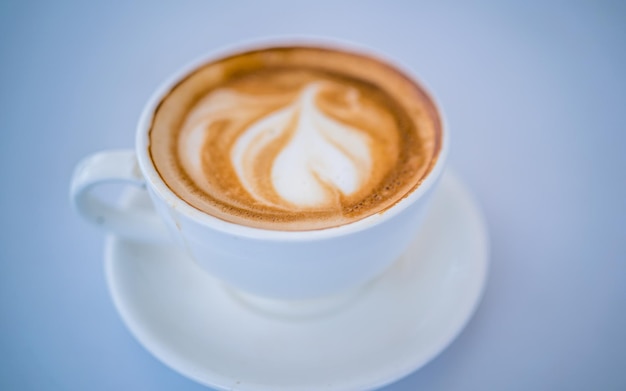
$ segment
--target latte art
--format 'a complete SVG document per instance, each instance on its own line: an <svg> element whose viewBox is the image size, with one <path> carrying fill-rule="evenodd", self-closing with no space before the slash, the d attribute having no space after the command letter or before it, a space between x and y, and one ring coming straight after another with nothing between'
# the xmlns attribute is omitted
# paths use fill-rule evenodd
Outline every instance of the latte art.
<svg viewBox="0 0 626 391"><path fill-rule="evenodd" d="M264 95L258 96L242 94L232 90L217 90L194 108L190 115L193 120L189 127L182 127L183 141L180 145L185 152L184 166L198 184L205 182L212 175L203 171L201 164L201 153L211 153L202 149L202 141L211 128L211 124L219 120L234 121L233 116L254 115L258 109L268 106L264 111L269 111L246 126L240 133L230 151L230 162L242 186L255 201L266 206L286 210L299 209L304 210L341 209L340 197L352 195L372 183L373 140L366 130L359 129L337 120L323 111L316 102L324 90L334 87L319 81L306 84L297 94L287 93L290 100ZM358 92L352 88L345 88L342 92L354 113L359 113ZM273 102L287 101L284 107L272 112ZM272 161L264 170L258 170L258 162Z"/></svg>
<svg viewBox="0 0 626 391"><path fill-rule="evenodd" d="M347 195L353 194L365 183L370 175L372 160L368 137L363 132L341 123L325 115L314 103L322 84L313 83L306 86L293 104L253 124L237 141L231 154L235 165L236 171L246 188L256 199L269 205L288 208L297 207L331 207L337 204L337 192ZM254 163L259 155L271 148L271 141L287 133L291 133L289 141L274 158L270 177L255 177ZM269 180L282 203L275 204L273 194L263 194L263 186L255 186L258 182ZM270 142L254 144L261 138L266 139Z"/></svg>
<svg viewBox="0 0 626 391"><path fill-rule="evenodd" d="M150 151L159 173L174 192L193 206L221 219L262 228L291 230L316 229L341 225L385 210L419 184L435 162L439 139L438 118L434 118L427 97L413 84L392 68L367 57L315 48L276 48L234 56L206 65L176 87L156 112L150 137Z"/></svg>

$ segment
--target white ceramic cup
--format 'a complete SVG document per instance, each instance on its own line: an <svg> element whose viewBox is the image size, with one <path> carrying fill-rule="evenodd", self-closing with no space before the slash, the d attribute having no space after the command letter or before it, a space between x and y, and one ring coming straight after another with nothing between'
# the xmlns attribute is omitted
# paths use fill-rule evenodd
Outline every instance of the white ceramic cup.
<svg viewBox="0 0 626 391"><path fill-rule="evenodd" d="M301 45L309 45L367 54L394 66L410 76L410 72L380 54L357 45L317 40L297 40L263 41L218 51L184 68L158 89L144 109L137 128L135 150L104 151L88 157L77 165L71 184L71 199L80 216L110 232L136 240L164 242L172 240L189 254L204 270L233 288L261 298L288 300L304 300L328 297L362 286L386 270L405 250L416 234L427 208L429 198L442 174L449 147L449 135L443 124L441 149L436 164L421 185L389 209L354 222L337 227L306 231L281 231L261 229L227 222L192 207L172 192L157 173L148 151L149 141L148 133L155 109L169 90L187 75L203 64L228 55L261 47ZM142 209L124 209L102 202L92 192L94 187L108 182L125 182L145 188L153 201L156 213Z"/></svg>

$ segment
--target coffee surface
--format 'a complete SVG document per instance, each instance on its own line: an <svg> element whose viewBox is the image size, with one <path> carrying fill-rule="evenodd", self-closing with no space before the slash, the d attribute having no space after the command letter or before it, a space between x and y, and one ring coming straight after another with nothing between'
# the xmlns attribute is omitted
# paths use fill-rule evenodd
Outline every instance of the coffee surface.
<svg viewBox="0 0 626 391"><path fill-rule="evenodd" d="M155 112L150 133L150 153L157 170L167 185L181 198L194 207L223 220L254 227L281 230L311 230L343 225L386 210L418 186L435 163L440 146L441 132L438 114L432 102L420 87L393 68L371 57L323 48L303 47L279 47L242 53L205 64L176 85L163 100Z"/></svg>

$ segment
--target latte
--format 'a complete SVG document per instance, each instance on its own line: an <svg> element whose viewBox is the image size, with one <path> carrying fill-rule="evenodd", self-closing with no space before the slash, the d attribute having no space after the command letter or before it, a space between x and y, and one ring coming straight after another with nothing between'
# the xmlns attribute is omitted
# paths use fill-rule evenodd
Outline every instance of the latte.
<svg viewBox="0 0 626 391"><path fill-rule="evenodd" d="M419 186L436 162L441 144L441 122L434 104L421 87L394 68L372 57L331 49L311 47L274 47L237 54L208 63L198 68L172 88L155 111L151 127L149 152L159 174L170 189L191 206L218 218L238 224L274 230L311 230L343 225L386 210Z"/></svg>

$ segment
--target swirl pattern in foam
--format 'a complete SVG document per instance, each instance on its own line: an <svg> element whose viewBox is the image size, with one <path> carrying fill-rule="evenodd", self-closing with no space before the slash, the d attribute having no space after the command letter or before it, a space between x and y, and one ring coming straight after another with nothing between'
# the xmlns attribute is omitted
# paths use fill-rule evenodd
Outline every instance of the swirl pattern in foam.
<svg viewBox="0 0 626 391"><path fill-rule="evenodd" d="M151 155L160 174L173 191L193 206L224 220L263 228L294 230L326 228L347 223L384 210L418 185L434 163L440 137L436 112L425 94L411 82L392 68L373 59L348 53L311 48L277 48L241 54L209 64L179 84L162 103L155 115L151 132Z"/></svg>
<svg viewBox="0 0 626 391"><path fill-rule="evenodd" d="M241 185L258 203L283 210L298 210L331 208L340 209L340 196L350 196L367 186L372 187L373 141L368 132L338 121L326 114L317 106L316 100L325 88L332 87L317 81L303 86L292 102L255 120L246 127L236 139L230 151L230 161ZM227 118L236 111L243 111L251 103L258 99L256 106L260 106L267 96L246 95L230 90L217 90L205 100L196 106L190 115L193 120L190 127L183 127L180 146L184 153L183 165L197 183L210 182L211 172L204 172L201 162L203 140L216 118ZM354 111L358 113L358 92L351 87L344 92ZM259 172L256 163L268 160L272 162L265 172ZM281 138L288 139L283 145L277 145Z"/></svg>

